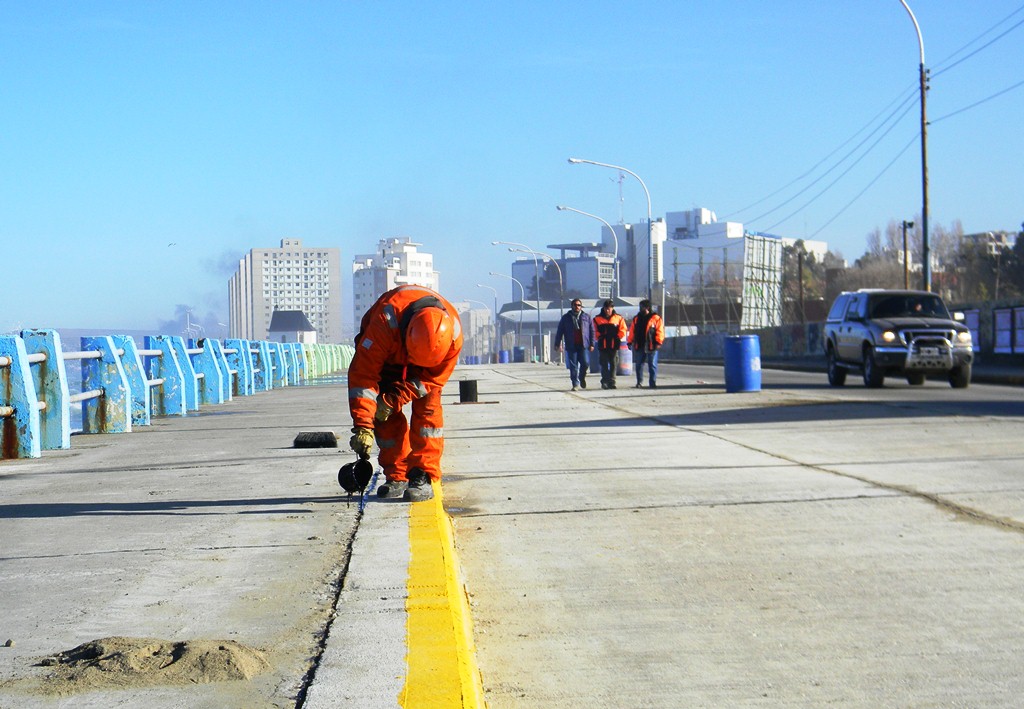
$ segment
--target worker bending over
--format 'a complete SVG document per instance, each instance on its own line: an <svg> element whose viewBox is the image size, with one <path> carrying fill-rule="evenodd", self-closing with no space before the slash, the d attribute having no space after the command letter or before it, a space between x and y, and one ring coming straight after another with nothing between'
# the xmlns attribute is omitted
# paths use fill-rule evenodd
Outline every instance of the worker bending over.
<svg viewBox="0 0 1024 709"><path fill-rule="evenodd" d="M408 501L428 500L433 496L431 482L441 479L441 458L444 446L441 392L456 366L463 343L460 320L454 307L440 295L423 286L404 285L384 293L363 316L348 374L349 406L354 426L350 446L359 456L368 457L375 439L379 447L378 459L387 480L376 491L380 498L402 498ZM411 405L411 426L402 410L409 401Z"/></svg>

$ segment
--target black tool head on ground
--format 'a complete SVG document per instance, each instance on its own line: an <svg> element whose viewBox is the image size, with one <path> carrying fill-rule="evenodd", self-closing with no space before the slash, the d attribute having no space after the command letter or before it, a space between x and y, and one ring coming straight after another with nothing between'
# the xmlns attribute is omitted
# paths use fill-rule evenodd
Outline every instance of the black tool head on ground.
<svg viewBox="0 0 1024 709"><path fill-rule="evenodd" d="M352 494L357 492L361 494L369 483L373 473L373 466L368 459L361 458L353 462L343 465L338 472L338 480L339 484L347 493Z"/></svg>
<svg viewBox="0 0 1024 709"><path fill-rule="evenodd" d="M293 443L293 447L298 448L337 448L338 444L336 434L332 431L303 431L296 436Z"/></svg>

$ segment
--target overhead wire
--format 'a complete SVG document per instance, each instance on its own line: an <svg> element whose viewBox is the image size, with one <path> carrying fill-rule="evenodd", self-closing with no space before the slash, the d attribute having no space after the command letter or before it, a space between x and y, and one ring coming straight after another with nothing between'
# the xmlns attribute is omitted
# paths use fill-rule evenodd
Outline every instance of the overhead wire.
<svg viewBox="0 0 1024 709"><path fill-rule="evenodd" d="M983 99L937 118L928 121L929 125L939 122L974 108L1024 85L1024 80L1021 81Z"/></svg>
<svg viewBox="0 0 1024 709"><path fill-rule="evenodd" d="M889 134L898 124L898 119L883 133L879 136L877 140L860 155L853 163L822 190L799 208L771 226L767 227L769 231L783 223L803 210L823 195L842 179L874 149L885 136ZM898 118L901 119L915 106L911 103Z"/></svg>
<svg viewBox="0 0 1024 709"><path fill-rule="evenodd" d="M855 139L864 131L868 129L875 121L895 104L906 102L907 98L904 94L910 91L911 98L916 90L916 84L912 84L909 88L905 90L877 113L859 129L820 160L804 172L773 192L744 207L736 210L725 216L726 219L744 212L768 200L814 172L817 168Z"/></svg>
<svg viewBox="0 0 1024 709"><path fill-rule="evenodd" d="M942 65L995 29L1018 13L1024 10L1024 4L991 27L934 66L931 76L938 76L952 69L990 46L1024 24L1024 18L977 49L946 67L939 69Z"/></svg>
<svg viewBox="0 0 1024 709"><path fill-rule="evenodd" d="M778 222L764 229L769 230L784 222L810 205L826 192L848 173L876 147L881 140L893 130L902 118L914 108L916 102L911 99L906 99L896 110L902 109L898 115L894 112L877 128L829 169L787 200L771 210L750 220L750 222L755 222L781 208L808 190L841 165L861 148L868 140L876 135L887 123L892 122L865 151L858 157L834 180L797 210Z"/></svg>
<svg viewBox="0 0 1024 709"><path fill-rule="evenodd" d="M734 212L728 216L739 214L768 200L809 175L876 121L878 117L897 101L901 104L888 117L851 151L825 172L798 192L772 209L750 220L754 222L780 209L818 182L849 158L854 152L883 127L892 115L907 102L908 98L896 98L855 133L808 170L768 195ZM1024 24L1023 19L953 63L933 72L931 76L937 76L965 62ZM934 66L940 67L1004 24L1024 9L1022 5ZM860 192L824 225L814 232L815 235L828 226L872 186L908 148L909 144L898 152L897 156ZM877 145L877 140L871 147L834 181L797 211L766 229L771 230L804 209L825 193L844 176ZM932 120L928 123L936 123L973 108L1024 85L1022 81L961 109ZM912 87L910 97L915 95L917 89ZM890 126L881 137L888 133L895 126ZM908 109L899 114L902 119Z"/></svg>
<svg viewBox="0 0 1024 709"><path fill-rule="evenodd" d="M875 177L852 199L826 222L814 232L811 234L811 238L816 236L840 216L879 180L918 139L916 134Z"/></svg>

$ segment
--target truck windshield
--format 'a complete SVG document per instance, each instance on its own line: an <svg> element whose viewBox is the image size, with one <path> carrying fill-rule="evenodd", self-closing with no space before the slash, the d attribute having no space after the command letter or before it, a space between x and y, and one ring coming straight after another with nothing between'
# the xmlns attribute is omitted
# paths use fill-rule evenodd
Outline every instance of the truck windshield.
<svg viewBox="0 0 1024 709"><path fill-rule="evenodd" d="M870 307L871 317L875 319L882 319L904 317L923 317L950 319L949 314L942 301L938 296L926 294L888 294L878 296L872 299Z"/></svg>

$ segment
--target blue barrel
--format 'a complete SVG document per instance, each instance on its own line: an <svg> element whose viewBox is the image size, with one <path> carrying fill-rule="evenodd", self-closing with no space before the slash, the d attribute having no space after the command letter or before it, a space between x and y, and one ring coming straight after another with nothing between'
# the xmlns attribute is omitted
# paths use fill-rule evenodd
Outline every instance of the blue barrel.
<svg viewBox="0 0 1024 709"><path fill-rule="evenodd" d="M759 339L757 335L725 336L724 343L724 360L726 391L730 393L741 392L755 392L761 390L761 368Z"/></svg>
<svg viewBox="0 0 1024 709"><path fill-rule="evenodd" d="M498 353L498 363L502 364L509 363L510 359L510 350L500 350Z"/></svg>
<svg viewBox="0 0 1024 709"><path fill-rule="evenodd" d="M633 365L632 352L629 348L627 342L622 342L620 346L618 364L616 370L616 374L619 376L633 374Z"/></svg>
<svg viewBox="0 0 1024 709"><path fill-rule="evenodd" d="M513 347L513 361L516 363L521 363L525 362L525 347Z"/></svg>

